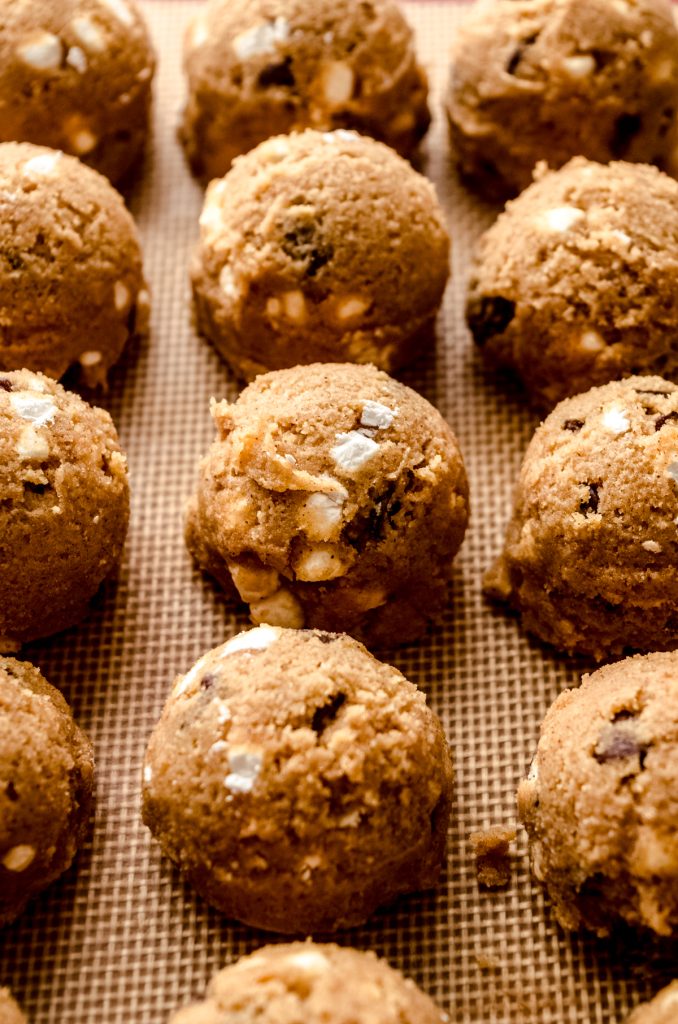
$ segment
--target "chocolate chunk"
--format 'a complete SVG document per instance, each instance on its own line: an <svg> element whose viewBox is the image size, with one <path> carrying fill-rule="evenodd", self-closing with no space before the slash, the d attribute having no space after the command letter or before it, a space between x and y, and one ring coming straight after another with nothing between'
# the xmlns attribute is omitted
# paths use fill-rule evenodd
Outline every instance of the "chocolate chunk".
<svg viewBox="0 0 678 1024"><path fill-rule="evenodd" d="M471 301L467 308L467 322L477 344L482 346L486 341L498 334L502 333L511 322L515 314L515 303L500 296L485 296L478 300Z"/></svg>
<svg viewBox="0 0 678 1024"><path fill-rule="evenodd" d="M19 799L18 794L14 785L12 781L9 781L5 787L5 793L7 797L10 801L15 802Z"/></svg>
<svg viewBox="0 0 678 1024"><path fill-rule="evenodd" d="M655 431L659 431L665 424L667 422L673 420L678 420L678 412L673 411L659 417L655 423Z"/></svg>
<svg viewBox="0 0 678 1024"><path fill-rule="evenodd" d="M507 62L506 69L507 73L511 75L515 75L520 64L526 52L536 41L538 37L538 33L534 33L520 42Z"/></svg>
<svg viewBox="0 0 678 1024"><path fill-rule="evenodd" d="M281 245L284 252L293 259L306 263L304 271L309 278L315 276L320 269L332 259L334 252L332 245L324 241L321 237L316 226L311 223L300 223L284 235Z"/></svg>
<svg viewBox="0 0 678 1024"><path fill-rule="evenodd" d="M597 762L603 764L638 756L642 770L648 747L640 743L635 735L627 728L614 724L604 726L593 755Z"/></svg>
<svg viewBox="0 0 678 1024"><path fill-rule="evenodd" d="M24 489L36 494L41 495L51 486L47 483L35 483L28 481L24 481Z"/></svg>
<svg viewBox="0 0 678 1024"><path fill-rule="evenodd" d="M201 689L205 690L209 690L213 687L215 683L217 678L215 674L207 672L201 679L200 684Z"/></svg>
<svg viewBox="0 0 678 1024"><path fill-rule="evenodd" d="M346 527L342 537L350 544L359 551L363 550L365 544L371 541L378 541L383 537L387 527L392 524L393 519L402 506L400 500L392 498L398 485L398 480L389 482L383 491L376 493L374 488L370 494L372 502L368 513L355 517Z"/></svg>
<svg viewBox="0 0 678 1024"><path fill-rule="evenodd" d="M633 114L623 114L616 120L612 139L610 144L613 157L620 158L625 156L632 143L634 138L641 129L642 123L640 116Z"/></svg>
<svg viewBox="0 0 678 1024"><path fill-rule="evenodd" d="M587 484L589 492L589 496L587 500L580 503L579 510L585 516L590 512L594 513L598 511L599 501L599 484Z"/></svg>
<svg viewBox="0 0 678 1024"><path fill-rule="evenodd" d="M282 62L265 67L260 73L257 79L257 85L262 88L267 88L272 86L293 87L296 83L294 75L291 69L292 58L288 55Z"/></svg>
<svg viewBox="0 0 678 1024"><path fill-rule="evenodd" d="M315 710L310 727L320 736L330 724L334 721L339 710L346 701L346 694L339 692L333 696L323 705Z"/></svg>
<svg viewBox="0 0 678 1024"><path fill-rule="evenodd" d="M573 432L577 432L582 429L584 425L584 421L576 419L567 419L562 425L562 429Z"/></svg>
<svg viewBox="0 0 678 1024"><path fill-rule="evenodd" d="M5 378L0 378L0 389L9 392L13 391L13 387L12 382Z"/></svg>

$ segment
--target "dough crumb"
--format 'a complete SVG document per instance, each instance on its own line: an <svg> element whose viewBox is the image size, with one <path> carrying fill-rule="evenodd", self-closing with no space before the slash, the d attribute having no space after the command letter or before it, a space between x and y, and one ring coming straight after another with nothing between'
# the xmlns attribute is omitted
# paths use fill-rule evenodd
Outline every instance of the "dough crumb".
<svg viewBox="0 0 678 1024"><path fill-rule="evenodd" d="M511 877L511 857L509 849L510 844L516 840L516 828L500 825L494 825L487 829L470 833L469 840L473 848L476 864L477 877L479 885L489 888L499 888L509 884ZM480 964L480 958L476 957L480 966L495 967L495 963Z"/></svg>

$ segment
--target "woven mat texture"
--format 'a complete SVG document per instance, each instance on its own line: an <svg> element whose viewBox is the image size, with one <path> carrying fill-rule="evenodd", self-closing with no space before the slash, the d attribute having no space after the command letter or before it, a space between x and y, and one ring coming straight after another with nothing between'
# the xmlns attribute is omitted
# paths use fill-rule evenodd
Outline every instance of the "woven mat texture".
<svg viewBox="0 0 678 1024"><path fill-rule="evenodd" d="M209 396L235 398L238 389L227 369L191 327L187 263L196 238L202 192L187 172L174 132L184 93L180 56L182 29L195 4L183 0L147 0L144 6L160 60L156 89L154 145L129 201L141 232L154 305L151 340L125 356L102 403L111 411L129 456L132 492L131 527L119 580L106 585L83 625L23 651L65 695L97 747L97 815L87 843L69 872L0 935L0 983L11 986L33 1024L164 1024L173 1008L201 995L214 970L273 939L223 918L195 895L161 853L140 821L140 768L145 745L175 675L188 669L198 656L247 625L246 617L194 570L182 540L183 506L194 485L197 461L212 439ZM620 1024L631 1007L654 992L675 970L677 947L624 933L604 942L562 932L527 872L524 838L518 841L510 887L494 894L478 890L468 832L515 819L514 789L531 760L542 716L561 688L576 683L587 663L564 658L525 638L515 620L486 606L481 595L481 575L499 548L520 459L537 421L514 393L483 370L463 322L463 302L472 245L497 212L473 200L454 177L440 105L450 43L463 7L436 1L406 5L431 82L434 123L424 149L423 170L434 180L448 216L453 242L453 274L441 319L436 350L401 376L442 410L460 439L470 477L472 522L456 564L453 600L440 626L419 644L386 655L425 691L445 726L456 759L457 781L446 872L436 892L407 898L378 913L365 927L340 934L339 942L378 952L413 978L449 1012L452 1021L468 1024Z"/></svg>

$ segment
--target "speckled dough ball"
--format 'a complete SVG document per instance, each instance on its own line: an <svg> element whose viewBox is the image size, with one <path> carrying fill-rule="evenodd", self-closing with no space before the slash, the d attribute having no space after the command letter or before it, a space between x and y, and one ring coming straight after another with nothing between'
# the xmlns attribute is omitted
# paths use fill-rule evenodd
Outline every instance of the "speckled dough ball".
<svg viewBox="0 0 678 1024"><path fill-rule="evenodd" d="M560 403L535 433L524 458L503 552L485 580L487 594L509 602L521 612L524 627L560 649L588 654L600 660L623 653L624 649L655 650L678 647L678 413L678 387L658 377L636 377L603 386Z"/></svg>
<svg viewBox="0 0 678 1024"><path fill-rule="evenodd" d="M548 174L542 166L537 180L513 202L481 238L468 293L467 319L475 339L491 363L516 369L537 406L551 408L557 401L613 379L636 373L659 373L672 380L678 375L678 183L653 167L619 162L602 166L577 157L564 168Z"/></svg>
<svg viewBox="0 0 678 1024"><path fill-rule="evenodd" d="M10 922L20 914L27 902L45 888L68 868L84 838L93 802L93 753L90 741L74 721L69 707L60 693L46 681L37 668L10 658L0 658L0 925Z"/></svg>
<svg viewBox="0 0 678 1024"><path fill-rule="evenodd" d="M249 604L252 621L291 627L311 626L344 631L374 644L404 643L420 635L446 604L453 559L463 538L468 516L468 489L463 461L454 435L439 413L421 396L376 369L345 364L320 364L267 374L248 387L234 404L214 403L212 410L218 436L201 465L198 489L188 508L187 543L198 564Z"/></svg>
<svg viewBox="0 0 678 1024"><path fill-rule="evenodd" d="M225 174L234 158L270 136L310 127L322 129L350 127L387 143L405 155L412 152L429 126L426 76L416 59L412 32L394 0L312 0L212 0L193 21L185 38L185 67L190 92L180 135L194 172L207 179Z"/></svg>
<svg viewBox="0 0 678 1024"><path fill-rule="evenodd" d="M21 1010L8 989L2 988L0 991L0 1024L27 1024L26 1019Z"/></svg>
<svg viewBox="0 0 678 1024"><path fill-rule="evenodd" d="M346 635L283 629L264 625L237 636L203 656L187 674L177 680L149 743L144 765L143 816L154 836L204 897L226 915L255 927L290 934L326 932L361 924L378 906L404 893L434 886L444 857L453 771L440 721L426 705L426 697L396 669L377 661L358 643Z"/></svg>
<svg viewBox="0 0 678 1024"><path fill-rule="evenodd" d="M449 273L449 239L433 185L387 147L351 132L310 132L271 139L237 161L227 177L210 185L200 221L201 237L191 268L198 329L212 342L237 375L250 380L259 372L318 361L372 362L387 371L411 361L433 342L435 320Z"/></svg>
<svg viewBox="0 0 678 1024"><path fill-rule="evenodd" d="M15 651L22 643L66 629L85 615L89 601L105 577L118 565L127 529L129 506L126 460L108 412L93 407L44 376L23 370L0 374L0 574L3 595L0 601L0 651Z"/></svg>
<svg viewBox="0 0 678 1024"><path fill-rule="evenodd" d="M545 884L560 925L571 930L583 925L604 936L619 919L669 937L678 928L678 652L637 656L605 667L584 678L580 689L566 691L558 697L544 720L536 756L528 777L518 787L518 810L529 837L532 868L536 877Z"/></svg>
<svg viewBox="0 0 678 1024"><path fill-rule="evenodd" d="M455 38L450 81L446 101L453 142L461 172L471 186L493 198L516 194L530 183L534 165L543 158L556 168L578 153L601 162L617 159L663 164L670 162L676 142L676 112L678 105L678 37L669 0L496 0L477 5Z"/></svg>
<svg viewBox="0 0 678 1024"><path fill-rule="evenodd" d="M0 143L0 371L26 367L59 378L74 364L84 385L104 385L109 368L116 362L129 338L147 330L149 299L143 275L140 249L135 224L118 193L105 178L65 154L28 144Z"/></svg>
<svg viewBox="0 0 678 1024"><path fill-rule="evenodd" d="M204 1002L184 1008L171 1017L170 1024L222 1024L226 1019L241 1024L291 1024L302 1021L306 1024L373 1024L444 1024L449 1020L415 984L372 953L334 945L300 942L290 944L264 947L223 969L212 978Z"/></svg>
<svg viewBox="0 0 678 1024"><path fill-rule="evenodd" d="M678 981L674 981L660 992L654 999L637 1007L628 1019L627 1024L675 1024L678 1011Z"/></svg>
<svg viewBox="0 0 678 1024"><path fill-rule="evenodd" d="M0 141L26 141L48 146L76 156L115 182L138 160L144 146L148 129L154 57L147 31L136 5L129 0L0 0Z"/></svg>

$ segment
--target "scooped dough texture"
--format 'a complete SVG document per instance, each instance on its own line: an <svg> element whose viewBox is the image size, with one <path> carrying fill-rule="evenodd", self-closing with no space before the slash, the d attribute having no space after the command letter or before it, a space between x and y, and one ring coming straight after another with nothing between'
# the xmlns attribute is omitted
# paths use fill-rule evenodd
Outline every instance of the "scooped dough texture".
<svg viewBox="0 0 678 1024"><path fill-rule="evenodd" d="M104 385L109 368L116 362L130 337L146 332L149 300L142 271L141 253L135 225L119 194L104 177L69 156L33 144L0 143L0 370L28 368L59 378L74 364L86 386Z"/></svg>
<svg viewBox="0 0 678 1024"><path fill-rule="evenodd" d="M536 405L549 408L562 399L613 379L636 373L660 373L669 379L678 377L678 183L653 167L618 162L607 167L577 158L557 172L545 173L511 204L481 239L469 288L466 319L489 362L517 369Z"/></svg>
<svg viewBox="0 0 678 1024"><path fill-rule="evenodd" d="M93 802L93 755L91 743L74 721L70 710L63 697L32 665L0 657L0 926L14 920L32 897L39 893L68 868L84 838ZM2 996L0 992L0 1019L4 1021Z"/></svg>
<svg viewBox="0 0 678 1024"><path fill-rule="evenodd" d="M234 158L271 136L311 127L322 129L350 127L385 142L406 155L414 149L429 126L426 75L417 62L411 30L397 4L389 0L370 0L366 4L345 0L214 0L193 20L185 39L185 68L188 79L189 96L180 134L194 172L207 179L225 174Z"/></svg>
<svg viewBox="0 0 678 1024"><path fill-rule="evenodd" d="M676 141L676 110L678 103L678 38L670 2L663 0L497 0L477 5L456 35L446 104L453 142L462 173L473 187L494 198L517 194L530 183L534 166L542 158L557 168L578 153L603 163L617 159L663 164L670 163Z"/></svg>
<svg viewBox="0 0 678 1024"><path fill-rule="evenodd" d="M127 529L129 506L126 460L108 412L92 407L45 376L23 370L0 374L0 578L3 584L0 605L0 651L13 651L24 642L65 629L84 616L89 600L119 560Z"/></svg>
<svg viewBox="0 0 678 1024"><path fill-rule="evenodd" d="M660 992L653 1000L638 1007L628 1019L627 1024L674 1024L678 1010L678 981L674 981Z"/></svg>
<svg viewBox="0 0 678 1024"><path fill-rule="evenodd" d="M139 158L147 136L151 97L151 83L155 61L148 33L135 3L125 0L0 0L0 141L28 141L61 150L78 157L116 183Z"/></svg>
<svg viewBox="0 0 678 1024"><path fill-rule="evenodd" d="M205 1001L179 1011L171 1017L170 1024L221 1024L226 1019L235 1024L346 1024L442 1024L449 1020L415 984L372 953L334 945L300 942L290 944L264 947L218 972L210 983Z"/></svg>
<svg viewBox="0 0 678 1024"><path fill-rule="evenodd" d="M212 411L219 435L201 465L198 489L187 510L187 544L198 563L228 589L234 584L255 622L345 631L376 644L402 643L421 634L446 603L453 559L461 543L468 518L468 489L462 457L453 434L438 412L421 396L376 369L345 364L318 364L262 375L242 393L235 404L214 403Z"/></svg>
<svg viewBox="0 0 678 1024"><path fill-rule="evenodd" d="M193 259L192 276L198 327L239 375L251 380L258 372L317 361L372 362L387 370L413 360L429 345L449 271L449 239L433 185L387 147L351 132L311 132L271 139L236 161L229 175L209 186L201 218L201 241Z"/></svg>
<svg viewBox="0 0 678 1024"><path fill-rule="evenodd" d="M164 849L206 899L228 915L253 926L291 934L323 932L360 924L381 904L407 892L434 885L444 856L452 779L451 762L440 723L426 705L425 695L393 668L374 659L357 641L343 635L262 626L238 636L202 657L186 676L178 678L149 744L144 765L143 818Z"/></svg>
<svg viewBox="0 0 678 1024"><path fill-rule="evenodd" d="M678 645L678 553L676 529L678 518L678 387L658 377L635 377L596 388L559 404L534 435L524 459L503 552L484 582L487 594L508 601L521 612L524 627L562 650L589 654L600 660L623 653L624 649L651 650L669 649Z"/></svg>
<svg viewBox="0 0 678 1024"><path fill-rule="evenodd" d="M633 925L643 926L665 936L674 934L678 921L678 652L637 656L603 668L584 678L580 689L562 692L546 716L532 769L518 790L519 814L529 834L533 874L545 884L559 922L568 929L584 925L602 935L620 918Z"/></svg>
<svg viewBox="0 0 678 1024"><path fill-rule="evenodd" d="M7 988L2 988L0 991L0 1024L27 1024L26 1019L18 1005Z"/></svg>

